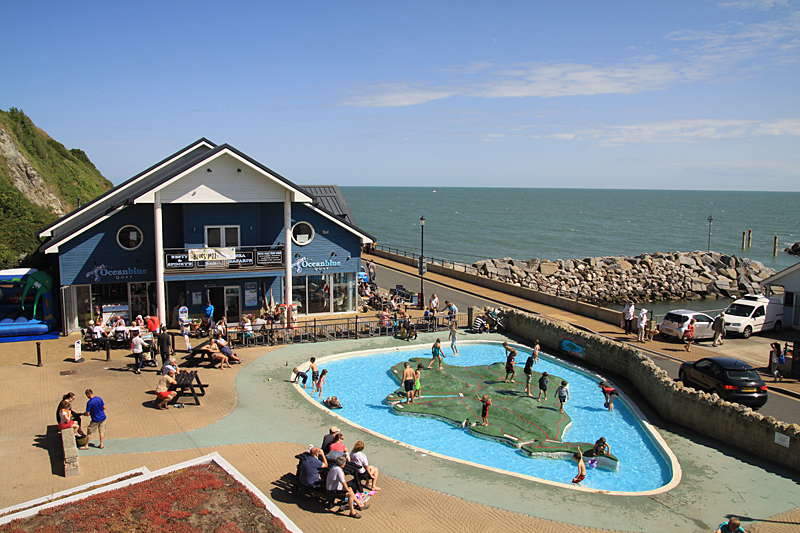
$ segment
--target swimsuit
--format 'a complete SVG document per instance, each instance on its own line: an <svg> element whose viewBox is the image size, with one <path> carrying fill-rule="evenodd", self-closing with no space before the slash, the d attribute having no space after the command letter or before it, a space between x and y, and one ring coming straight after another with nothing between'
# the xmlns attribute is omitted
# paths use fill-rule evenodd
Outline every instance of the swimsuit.
<svg viewBox="0 0 800 533"><path fill-rule="evenodd" d="M416 379L414 383L414 390L420 390L421 388L420 380L418 379Z"/></svg>
<svg viewBox="0 0 800 533"><path fill-rule="evenodd" d="M413 379L408 379L404 381L404 387L406 392L410 392L414 390L415 380Z"/></svg>
<svg viewBox="0 0 800 533"><path fill-rule="evenodd" d="M578 475L573 481L574 484L580 483L582 481L587 477L584 475Z"/></svg>
<svg viewBox="0 0 800 533"><path fill-rule="evenodd" d="M318 381L319 377L319 371L312 371L312 383L314 383Z"/></svg>
<svg viewBox="0 0 800 533"><path fill-rule="evenodd" d="M485 418L488 416L489 406L490 405L488 401L483 401L482 399L482 417Z"/></svg>

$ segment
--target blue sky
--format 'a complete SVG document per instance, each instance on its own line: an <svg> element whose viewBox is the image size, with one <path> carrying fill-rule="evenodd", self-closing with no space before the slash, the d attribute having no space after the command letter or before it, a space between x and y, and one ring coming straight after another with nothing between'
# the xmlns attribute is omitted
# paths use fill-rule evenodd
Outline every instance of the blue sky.
<svg viewBox="0 0 800 533"><path fill-rule="evenodd" d="M202 2L6 2L0 20L0 108L19 107L56 140L85 151L103 174L117 184L202 136L236 147L299 184L544 187L743 190L800 190L800 0L582 1L479 2L463 0L450 2Z"/></svg>

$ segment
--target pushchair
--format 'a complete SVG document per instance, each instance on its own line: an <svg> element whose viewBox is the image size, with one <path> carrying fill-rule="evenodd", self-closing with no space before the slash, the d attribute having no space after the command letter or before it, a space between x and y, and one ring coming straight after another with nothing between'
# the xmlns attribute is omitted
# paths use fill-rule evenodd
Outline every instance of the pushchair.
<svg viewBox="0 0 800 533"><path fill-rule="evenodd" d="M491 321L490 332L501 332L505 331L505 326L501 315L501 311L498 307L498 309L492 310L487 313L488 317Z"/></svg>

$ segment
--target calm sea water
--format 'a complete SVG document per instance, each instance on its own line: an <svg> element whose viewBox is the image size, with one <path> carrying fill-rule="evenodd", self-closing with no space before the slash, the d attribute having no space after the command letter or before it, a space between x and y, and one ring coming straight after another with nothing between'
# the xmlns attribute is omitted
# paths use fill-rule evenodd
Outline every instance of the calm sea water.
<svg viewBox="0 0 800 533"><path fill-rule="evenodd" d="M774 236L778 236L780 250L800 240L800 193L570 189L360 187L341 187L359 226L376 237L377 242L419 254L421 240L419 218L425 216L424 247L426 256L470 263L480 259L509 257L522 260L537 258L550 260L623 255L634 256L643 253L706 250L708 246L709 216L713 217L711 243L713 251L761 261L766 266L781 270L797 263L800 259L780 251L775 259L772 255ZM742 251L742 231L753 230L752 247Z"/></svg>

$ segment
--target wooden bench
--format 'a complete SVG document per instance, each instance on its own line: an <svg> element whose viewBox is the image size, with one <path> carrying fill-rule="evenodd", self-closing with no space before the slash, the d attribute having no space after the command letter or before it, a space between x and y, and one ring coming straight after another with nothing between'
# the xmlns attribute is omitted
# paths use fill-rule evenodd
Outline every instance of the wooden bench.
<svg viewBox="0 0 800 533"><path fill-rule="evenodd" d="M64 477L70 477L79 475L78 450L75 434L71 427L60 432L62 443L64 458Z"/></svg>
<svg viewBox="0 0 800 533"><path fill-rule="evenodd" d="M177 392L174 402L176 402L182 396L191 394L195 401L196 406L201 404L198 396L205 396L205 387L208 387L208 384L203 384L200 380L197 371L182 371L176 377L176 382L175 389ZM195 388L195 387L199 388L200 392L199 394ZM189 392L187 394L187 388Z"/></svg>
<svg viewBox="0 0 800 533"><path fill-rule="evenodd" d="M199 356L201 363L206 357L213 366L216 362L212 351L208 349L209 341L206 341L193 348L188 355L184 357L184 360L193 361L195 357Z"/></svg>

